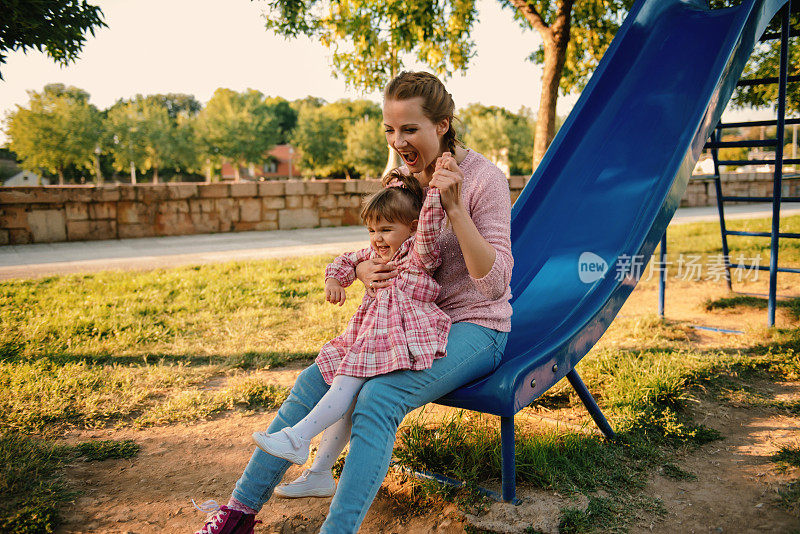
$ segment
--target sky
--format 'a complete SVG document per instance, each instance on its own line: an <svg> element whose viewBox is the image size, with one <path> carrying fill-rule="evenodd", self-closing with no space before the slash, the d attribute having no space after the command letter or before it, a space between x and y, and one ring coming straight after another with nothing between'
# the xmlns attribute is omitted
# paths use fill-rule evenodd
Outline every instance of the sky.
<svg viewBox="0 0 800 534"><path fill-rule="evenodd" d="M364 94L346 87L344 80L333 78L328 51L322 45L307 38L286 40L265 30L263 17L266 1L241 0L96 0L109 27L98 30L93 38L90 34L78 60L63 68L38 51L8 53L6 64L1 66L4 81L0 81L0 117L28 101L27 90L40 91L48 82L77 86L89 92L92 103L103 110L120 98L129 98L135 95L173 92L192 94L205 104L217 88L224 87L240 91L253 87L270 96L279 96L291 100L311 95L334 101L341 98L367 98L380 102L379 92ZM541 44L538 33L521 27L509 9L502 9L498 0L478 0L479 16L473 27L476 54L465 74L457 73L445 82L459 109L473 102L504 107L517 112L522 105L537 110L540 93L541 68L524 59ZM768 111L740 111L726 116L727 121L771 117ZM559 97L557 113L566 116L577 100L577 94ZM7 141L0 130L0 145Z"/></svg>

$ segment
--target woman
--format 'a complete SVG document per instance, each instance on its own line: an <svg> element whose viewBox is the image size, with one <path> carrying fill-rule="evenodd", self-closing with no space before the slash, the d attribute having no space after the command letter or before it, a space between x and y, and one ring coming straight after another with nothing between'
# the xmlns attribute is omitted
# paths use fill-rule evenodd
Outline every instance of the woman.
<svg viewBox="0 0 800 534"><path fill-rule="evenodd" d="M513 263L510 244L510 199L507 179L500 170L483 156L458 144L452 123L456 106L442 83L433 74L405 72L393 79L384 90L383 114L388 145L400 155L408 172L413 173L423 186L437 186L447 218L447 226L438 239L443 263L433 276L442 288L436 304L452 318L446 357L438 359L426 371L398 371L367 380L357 397L351 416L352 431L348 456L357 460L346 462L322 532L339 534L357 531L387 472L398 426L409 411L439 398L462 385L492 372L500 362L510 328L510 281ZM200 532L204 534L243 534L252 532L255 514L269 498L290 464L286 461L256 450L236 486L229 503L212 516ZM275 432L300 421L329 389L316 365L309 366L300 375L268 431ZM356 274L370 291L393 284L393 266L377 259L360 263Z"/></svg>

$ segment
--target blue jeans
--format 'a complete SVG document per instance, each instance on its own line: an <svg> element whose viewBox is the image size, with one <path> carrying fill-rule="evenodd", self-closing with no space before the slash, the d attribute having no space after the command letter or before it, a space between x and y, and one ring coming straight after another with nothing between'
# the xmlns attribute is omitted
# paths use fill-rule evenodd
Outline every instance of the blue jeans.
<svg viewBox="0 0 800 534"><path fill-rule="evenodd" d="M475 379L492 372L498 365L507 340L507 333L465 322L453 324L448 339L446 357L435 360L431 368L423 371L397 371L369 379L359 393L352 417L350 448L346 462L326 520L320 533L356 533L387 473L398 426L409 411L430 402ZM275 457L256 449L234 490L233 498L258 511L268 499L290 465L287 461ZM314 363L299 375L289 395L269 427L270 433L299 422L329 389L317 367Z"/></svg>

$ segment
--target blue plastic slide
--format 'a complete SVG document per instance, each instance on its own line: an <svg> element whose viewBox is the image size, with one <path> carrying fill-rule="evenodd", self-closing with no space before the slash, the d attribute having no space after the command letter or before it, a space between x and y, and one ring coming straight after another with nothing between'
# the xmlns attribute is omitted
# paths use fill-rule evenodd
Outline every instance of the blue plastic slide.
<svg viewBox="0 0 800 534"><path fill-rule="evenodd" d="M678 206L694 166L709 135L718 122L758 38L786 0L746 0L738 7L711 11L703 0L642 0L634 6L538 168L513 207L511 227L515 263L512 280L513 306L512 330L503 360L497 371L442 398L439 403L501 416L503 451L503 499L514 501L513 415L567 375L607 436L613 434L573 367L594 346L622 307L665 231Z"/></svg>

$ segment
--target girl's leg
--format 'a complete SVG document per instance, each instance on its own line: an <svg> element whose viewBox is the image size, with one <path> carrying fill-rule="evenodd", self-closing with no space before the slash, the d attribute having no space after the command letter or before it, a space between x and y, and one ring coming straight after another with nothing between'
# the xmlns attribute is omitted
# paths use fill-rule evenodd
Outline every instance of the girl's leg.
<svg viewBox="0 0 800 534"><path fill-rule="evenodd" d="M304 464L308 458L311 439L342 418L349 409L366 379L340 375L335 377L329 390L305 418L291 427L284 428L275 433L265 432L255 432L252 437L257 446L262 450L270 454L293 462L297 464Z"/></svg>
<svg viewBox="0 0 800 534"><path fill-rule="evenodd" d="M334 494L336 485L332 475L332 468L350 437L351 415L355 403L351 403L351 409L338 421L324 431L321 443L312 466L292 482L280 485L275 489L275 494L285 497L293 498L302 497L327 497Z"/></svg>
<svg viewBox="0 0 800 534"><path fill-rule="evenodd" d="M397 429L404 416L412 409L437 399L464 384L489 373L495 369L504 350L507 334L469 323L453 324L449 337L446 357L435 360L431 368L426 370L393 372L370 379L363 387L357 399L352 418L350 450L339 484L321 533L356 533L387 472Z"/></svg>
<svg viewBox="0 0 800 534"><path fill-rule="evenodd" d="M291 464L287 461L270 455L256 448L248 464L236 485L232 497L251 508L258 511L272 494L274 488L280 481ZM329 389L316 364L312 364L299 375L287 399L283 403L268 429L269 432L276 432L282 428L295 424L308 414Z"/></svg>
<svg viewBox="0 0 800 534"><path fill-rule="evenodd" d="M327 428L323 434L322 440L313 463L310 470L314 472L330 471L350 438L352 419L351 419L355 403L354 401L347 413L338 421L333 425Z"/></svg>
<svg viewBox="0 0 800 534"><path fill-rule="evenodd" d="M341 420L350 410L358 393L366 380L365 378L338 375L334 377L333 381L329 390L307 416L292 427L296 435L304 440L309 440L327 428Z"/></svg>

